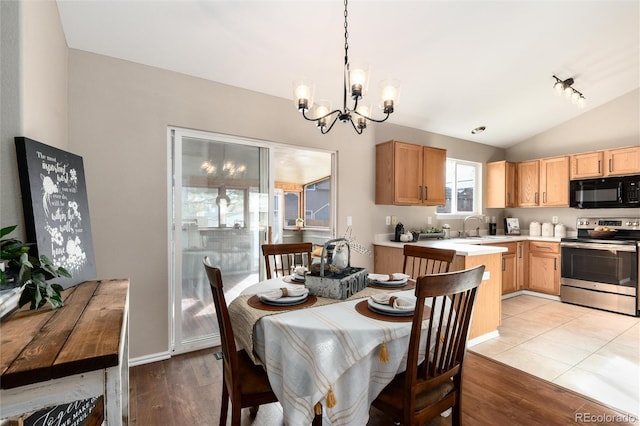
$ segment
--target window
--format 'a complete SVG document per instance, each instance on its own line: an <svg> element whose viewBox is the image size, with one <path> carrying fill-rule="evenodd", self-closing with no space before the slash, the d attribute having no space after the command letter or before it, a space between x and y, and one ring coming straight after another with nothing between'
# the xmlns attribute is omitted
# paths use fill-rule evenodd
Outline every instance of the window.
<svg viewBox="0 0 640 426"><path fill-rule="evenodd" d="M300 210L300 192L294 192L284 191L284 227L294 227L297 218L301 217Z"/></svg>
<svg viewBox="0 0 640 426"><path fill-rule="evenodd" d="M447 158L446 173L445 205L437 207L437 214L459 214L463 215L476 214L480 214L482 203L481 190L482 186L481 177L482 167L481 163Z"/></svg>
<svg viewBox="0 0 640 426"><path fill-rule="evenodd" d="M305 226L312 227L329 227L331 211L330 207L331 185L331 179L328 177L321 180L304 186L304 212Z"/></svg>

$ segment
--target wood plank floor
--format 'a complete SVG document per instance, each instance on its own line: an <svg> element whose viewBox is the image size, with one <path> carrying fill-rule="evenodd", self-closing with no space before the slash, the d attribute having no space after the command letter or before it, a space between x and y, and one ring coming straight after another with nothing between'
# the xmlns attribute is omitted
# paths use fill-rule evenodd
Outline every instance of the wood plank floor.
<svg viewBox="0 0 640 426"><path fill-rule="evenodd" d="M463 425L569 425L573 424L612 425L638 424L638 420L570 391L518 370L473 353L468 352L463 382ZM130 424L148 426L218 425L219 420L222 361L216 360L213 354L218 348L185 354L163 361L130 368ZM261 406L256 419L251 419L247 410L243 410L242 425L271 426L283 424L281 407L277 404ZM393 420L372 408L368 426L391 425ZM430 426L451 425L451 419L441 417L429 422Z"/></svg>

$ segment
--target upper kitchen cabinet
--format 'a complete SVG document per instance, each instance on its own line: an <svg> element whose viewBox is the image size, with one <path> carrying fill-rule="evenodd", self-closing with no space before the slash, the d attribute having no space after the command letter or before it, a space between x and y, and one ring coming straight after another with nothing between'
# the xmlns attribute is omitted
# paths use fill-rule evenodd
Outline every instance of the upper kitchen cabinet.
<svg viewBox="0 0 640 426"><path fill-rule="evenodd" d="M607 162L607 175L621 175L640 174L640 146L631 147L605 151Z"/></svg>
<svg viewBox="0 0 640 426"><path fill-rule="evenodd" d="M602 151L598 151L571 155L570 160L571 162L570 175L571 180L621 175L629 175L640 174L640 147L628 147Z"/></svg>
<svg viewBox="0 0 640 426"><path fill-rule="evenodd" d="M523 162L517 164L517 185L518 207L536 207L569 206L569 157L563 156Z"/></svg>
<svg viewBox="0 0 640 426"><path fill-rule="evenodd" d="M495 162L487 163L486 194L486 208L509 208L516 207L517 203L516 196L516 164L508 161L499 161Z"/></svg>
<svg viewBox="0 0 640 426"><path fill-rule="evenodd" d="M559 157L549 158L540 160L540 205L545 207L550 206L569 207L569 156Z"/></svg>
<svg viewBox="0 0 640 426"><path fill-rule="evenodd" d="M517 191L518 207L535 207L539 206L539 160L530 160L532 161L521 162L517 163L516 172L517 170Z"/></svg>
<svg viewBox="0 0 640 426"><path fill-rule="evenodd" d="M396 141L389 141L376 145L376 185L375 200L376 204L415 205L445 205L446 150Z"/></svg>

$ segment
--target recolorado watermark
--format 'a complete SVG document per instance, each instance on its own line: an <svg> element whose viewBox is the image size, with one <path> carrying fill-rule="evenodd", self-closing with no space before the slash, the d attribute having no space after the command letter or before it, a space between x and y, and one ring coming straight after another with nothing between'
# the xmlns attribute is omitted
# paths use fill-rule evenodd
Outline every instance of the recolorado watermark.
<svg viewBox="0 0 640 426"><path fill-rule="evenodd" d="M629 423L633 424L638 421L638 417L632 415L626 414L596 414L585 412L578 412L574 414L574 421L578 423L622 423L620 424Z"/></svg>

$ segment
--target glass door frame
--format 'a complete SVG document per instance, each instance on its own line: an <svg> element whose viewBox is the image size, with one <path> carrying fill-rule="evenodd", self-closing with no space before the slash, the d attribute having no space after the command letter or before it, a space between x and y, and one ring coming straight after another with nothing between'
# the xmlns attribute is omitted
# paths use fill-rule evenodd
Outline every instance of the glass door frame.
<svg viewBox="0 0 640 426"><path fill-rule="evenodd" d="M167 253L169 304L169 319L168 323L170 340L169 349L171 354L179 354L220 345L220 336L218 335L187 342L183 342L182 329L182 313L181 304L182 296L181 285L177 285L182 274L182 257L175 254L182 253L181 244L181 226L175 226L174 219L182 220L182 212L181 195L175 196L174 191L181 193L182 189L182 166L181 161L176 161L175 155L179 154L182 160L182 146L178 139L185 137L201 139L224 143L231 143L265 149L267 154L265 159L261 154L260 163L261 167L267 166L267 177L268 207L266 226L264 232L259 232L259 245L268 242L269 230L274 227L275 176L273 148L280 148L324 152L331 155L331 209L330 232L331 238L335 238L337 217L337 181L337 151L332 151L277 143L249 138L169 126L167 130L168 149L167 154L167 191L168 207L167 211L168 237L169 244ZM259 279L263 281L266 277L263 257L259 255Z"/></svg>

